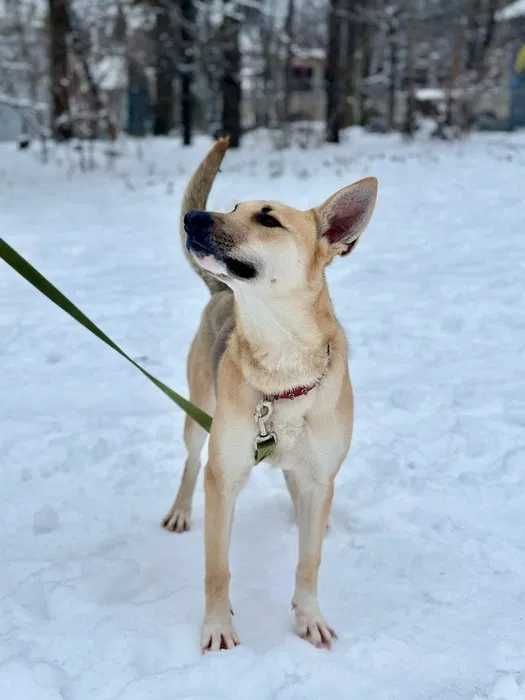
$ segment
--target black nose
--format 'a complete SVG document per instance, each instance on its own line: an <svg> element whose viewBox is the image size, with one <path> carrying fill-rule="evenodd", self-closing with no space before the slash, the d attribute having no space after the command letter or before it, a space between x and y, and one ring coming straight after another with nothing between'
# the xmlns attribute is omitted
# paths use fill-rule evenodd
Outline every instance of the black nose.
<svg viewBox="0 0 525 700"><path fill-rule="evenodd" d="M184 217L184 227L187 233L192 234L204 233L210 230L213 224L213 219L208 212L197 210L189 210Z"/></svg>

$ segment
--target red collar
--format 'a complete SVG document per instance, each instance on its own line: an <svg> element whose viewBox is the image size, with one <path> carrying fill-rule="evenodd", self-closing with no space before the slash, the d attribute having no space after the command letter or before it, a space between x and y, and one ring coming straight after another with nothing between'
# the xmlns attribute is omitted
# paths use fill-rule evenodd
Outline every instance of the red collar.
<svg viewBox="0 0 525 700"><path fill-rule="evenodd" d="M314 383L308 386L303 386L293 387L284 391L280 393L269 395L267 398L268 400L273 401L280 399L294 399L298 397L303 396L307 394L313 389L318 386L321 380L319 379Z"/></svg>
<svg viewBox="0 0 525 700"><path fill-rule="evenodd" d="M292 400L305 395L318 386L324 377L328 368L328 364L322 375L313 383L310 385L306 385L294 387L291 388L279 393L269 395L265 398L270 401L273 401L281 399L288 399ZM328 345L327 349L328 363L330 357L330 345Z"/></svg>

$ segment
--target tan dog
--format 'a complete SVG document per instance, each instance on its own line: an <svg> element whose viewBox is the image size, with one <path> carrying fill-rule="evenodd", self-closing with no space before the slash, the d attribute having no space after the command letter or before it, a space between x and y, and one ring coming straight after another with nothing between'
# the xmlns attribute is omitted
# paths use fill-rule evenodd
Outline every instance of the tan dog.
<svg viewBox="0 0 525 700"><path fill-rule="evenodd" d="M190 181L183 200L181 232L190 261L212 292L189 355L188 374L191 400L214 416L205 475L206 606L201 640L203 650L229 649L240 643L231 620L228 555L235 500L254 463L254 441L260 432L254 418L255 409L273 413L261 427L275 433L277 444L271 460L283 470L297 516L299 532L299 558L293 602L297 634L318 646L329 646L335 633L322 616L317 599L317 584L323 538L333 497L334 479L348 451L352 435L353 399L347 364L346 336L335 318L323 271L335 256L348 254L369 222L376 201L377 179L367 178L338 191L319 207L303 212L276 202L256 201L238 204L231 213L203 212L214 179L228 145L224 139L214 145ZM192 498L200 464L200 454L207 434L193 421L187 418L184 434L188 455L177 497L163 524L168 530L181 532L189 528Z"/></svg>

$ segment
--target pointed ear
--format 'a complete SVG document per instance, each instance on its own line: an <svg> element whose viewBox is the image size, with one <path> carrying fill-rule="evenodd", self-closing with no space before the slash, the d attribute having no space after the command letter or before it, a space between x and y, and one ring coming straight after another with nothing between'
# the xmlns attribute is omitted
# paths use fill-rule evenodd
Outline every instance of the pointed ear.
<svg viewBox="0 0 525 700"><path fill-rule="evenodd" d="M353 249L357 241L369 222L375 206L378 188L377 178L368 177L338 191L316 210L320 227L319 236L325 238L332 248L334 255L346 255Z"/></svg>

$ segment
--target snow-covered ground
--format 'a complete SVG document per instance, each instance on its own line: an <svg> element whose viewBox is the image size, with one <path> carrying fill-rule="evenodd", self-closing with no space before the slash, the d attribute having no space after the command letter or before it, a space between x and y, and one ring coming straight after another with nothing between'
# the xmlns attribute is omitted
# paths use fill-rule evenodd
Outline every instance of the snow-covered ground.
<svg viewBox="0 0 525 700"><path fill-rule="evenodd" d="M198 487L192 532L177 537L159 526L175 492L183 462L182 413L137 372L0 263L0 699L5 700L331 699L340 700L523 700L525 696L525 297L525 134L477 136L463 143L402 142L352 131L341 147L275 152L253 137L239 153L229 153L209 204L227 210L238 200L269 197L304 208L318 203L338 187L369 174L380 178L380 200L373 220L356 253L335 263L329 275L337 312L350 337L356 405L355 439L340 475L321 573L321 605L340 637L331 652L316 650L292 634L290 610L297 533L280 472L257 466L238 504L232 547L232 598L242 645L235 650L202 656L199 649L203 564L203 493ZM140 362L173 387L185 392L185 356L207 294L182 258L177 231L178 206L184 182L210 142L201 138L189 151L170 140L144 144L142 159L132 143L109 171L101 154L95 172L79 173L77 155L58 150L47 165L5 143L0 149L0 235L37 266Z"/></svg>

